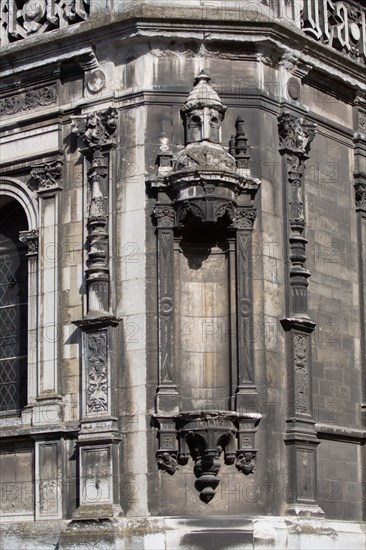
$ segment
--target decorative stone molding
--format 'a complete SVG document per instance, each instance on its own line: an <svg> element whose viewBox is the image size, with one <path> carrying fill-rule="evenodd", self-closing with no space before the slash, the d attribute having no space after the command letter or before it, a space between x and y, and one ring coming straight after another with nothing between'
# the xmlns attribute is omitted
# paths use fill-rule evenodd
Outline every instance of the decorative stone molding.
<svg viewBox="0 0 366 550"><path fill-rule="evenodd" d="M176 472L178 465L186 465L191 457L194 462L194 473L196 477L195 487L200 494L200 499L207 504L214 498L216 489L220 481L217 477L220 469L220 455L224 453L224 462L228 465L235 465L237 470L247 475L253 472L255 466L257 451L254 447L254 439L255 429L260 420L261 415L257 413L242 415L232 411L196 411L182 413L174 417L168 418L155 415L154 419L159 428L159 449L156 454L158 468L172 475Z"/></svg>
<svg viewBox="0 0 366 550"><path fill-rule="evenodd" d="M28 250L27 256L33 256L38 254L38 230L32 230L28 231L21 231L19 234L19 240L28 246Z"/></svg>
<svg viewBox="0 0 366 550"><path fill-rule="evenodd" d="M60 161L56 161L48 163L43 163L38 165L34 165L30 173L32 180L29 185L32 189L38 192L60 187L61 183L63 167L63 163Z"/></svg>
<svg viewBox="0 0 366 550"><path fill-rule="evenodd" d="M69 0L66 2L62 0L5 0L1 3L0 22L1 35L0 36L2 45L41 34L45 32L63 28L87 19L89 16L90 4L90 0Z"/></svg>
<svg viewBox="0 0 366 550"><path fill-rule="evenodd" d="M4 97L0 99L0 115L3 116L16 114L20 112L29 111L41 107L45 107L51 105L55 105L57 102L57 89L56 84L51 84L46 86L30 89L23 92Z"/></svg>

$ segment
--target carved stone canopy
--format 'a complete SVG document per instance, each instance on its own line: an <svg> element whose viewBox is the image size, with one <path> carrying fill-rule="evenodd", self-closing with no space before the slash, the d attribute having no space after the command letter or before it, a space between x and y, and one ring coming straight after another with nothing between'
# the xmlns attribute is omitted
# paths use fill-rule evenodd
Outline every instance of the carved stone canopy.
<svg viewBox="0 0 366 550"><path fill-rule="evenodd" d="M194 86L181 110L181 115L183 119L185 128L186 144L207 140L216 143L221 143L221 124L227 107L224 106L219 96L209 84L211 79L207 71L202 70L196 78L194 82Z"/></svg>
<svg viewBox="0 0 366 550"><path fill-rule="evenodd" d="M181 110L181 114L185 128L185 148L173 158L171 154L164 153L157 158L157 178L149 181L151 188L162 189L171 197L171 203L165 205L176 210L175 223L179 228L186 224L190 217L194 216L204 223L216 223L218 219L225 220L226 225L232 225L235 218L235 210L240 204L250 206L261 182L251 176L248 165L249 159L247 141L244 130L244 120L239 117L236 124L236 134L230 139L230 151L221 144L221 126L226 109L218 95L209 84L210 78L206 71L202 71L195 80L194 86ZM239 195L249 195L248 199L240 200Z"/></svg>

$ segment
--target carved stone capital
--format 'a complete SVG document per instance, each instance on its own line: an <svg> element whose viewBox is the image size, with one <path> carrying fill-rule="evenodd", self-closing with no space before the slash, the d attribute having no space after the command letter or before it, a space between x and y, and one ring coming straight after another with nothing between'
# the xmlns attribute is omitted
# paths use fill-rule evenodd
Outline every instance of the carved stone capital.
<svg viewBox="0 0 366 550"><path fill-rule="evenodd" d="M84 115L72 118L72 131L83 139L87 147L90 148L99 147L107 143L116 130L118 113L116 109L110 107L106 110L102 111L98 111Z"/></svg>
<svg viewBox="0 0 366 550"><path fill-rule="evenodd" d="M19 234L19 240L25 244L26 244L28 248L28 252L27 255L30 256L37 255L38 253L38 230L31 230L29 231L21 231Z"/></svg>
<svg viewBox="0 0 366 550"><path fill-rule="evenodd" d="M280 142L280 149L284 149L288 152L301 157L307 154L310 148L310 145L314 138L316 125L312 123L306 123L302 118L298 118L286 111L285 111L278 117L278 126Z"/></svg>
<svg viewBox="0 0 366 550"><path fill-rule="evenodd" d="M240 207L236 207L234 210L233 228L234 227L237 229L252 229L254 222L256 218L256 208Z"/></svg>
<svg viewBox="0 0 366 550"><path fill-rule="evenodd" d="M357 210L361 210L366 211L366 182L360 182L355 184L355 198L356 206Z"/></svg>
<svg viewBox="0 0 366 550"><path fill-rule="evenodd" d="M174 207L170 205L166 205L162 204L163 205L155 205L153 212L153 217L158 227L169 227L174 228L175 224L176 213Z"/></svg>
<svg viewBox="0 0 366 550"><path fill-rule="evenodd" d="M38 192L60 187L62 178L63 163L60 161L53 161L53 162L38 164L33 167L30 173L32 180L29 184L32 189L38 191Z"/></svg>

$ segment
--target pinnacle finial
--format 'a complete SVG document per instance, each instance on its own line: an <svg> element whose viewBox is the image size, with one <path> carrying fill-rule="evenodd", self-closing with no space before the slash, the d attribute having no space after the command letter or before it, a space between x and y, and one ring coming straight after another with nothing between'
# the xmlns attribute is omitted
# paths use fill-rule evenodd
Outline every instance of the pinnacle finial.
<svg viewBox="0 0 366 550"><path fill-rule="evenodd" d="M198 75L196 77L194 81L194 86L196 86L199 82L203 80L207 82L208 83L211 79L211 78L207 70L206 69L202 69Z"/></svg>

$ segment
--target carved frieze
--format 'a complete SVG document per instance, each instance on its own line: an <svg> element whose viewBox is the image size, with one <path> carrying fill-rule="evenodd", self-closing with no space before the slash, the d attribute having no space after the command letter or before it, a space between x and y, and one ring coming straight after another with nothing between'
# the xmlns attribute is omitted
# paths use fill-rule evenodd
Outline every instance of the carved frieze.
<svg viewBox="0 0 366 550"><path fill-rule="evenodd" d="M29 111L37 108L57 104L57 93L56 84L51 84L49 85L30 89L20 93L5 97L0 99L0 115L13 115L25 111Z"/></svg>
<svg viewBox="0 0 366 550"><path fill-rule="evenodd" d="M301 15L301 25L305 33L312 38L347 55L356 61L366 64L366 9L361 6L359 2L330 0L304 0Z"/></svg>
<svg viewBox="0 0 366 550"><path fill-rule="evenodd" d="M28 246L28 256L38 255L38 230L31 230L29 231L21 231L19 234L19 240Z"/></svg>
<svg viewBox="0 0 366 550"><path fill-rule="evenodd" d="M40 191L47 190L55 187L59 187L61 184L63 165L62 161L54 161L54 162L38 164L33 167L30 173L32 179L29 185L33 190Z"/></svg>
<svg viewBox="0 0 366 550"><path fill-rule="evenodd" d="M89 414L100 414L108 411L108 383L107 350L107 335L105 331L93 333L87 334L86 340L87 344L86 349L87 366L86 373L86 398L87 410Z"/></svg>
<svg viewBox="0 0 366 550"><path fill-rule="evenodd" d="M63 28L87 19L89 15L90 5L90 0L4 0L1 2L0 21L0 26L1 32L0 36L2 45L18 40L27 38L41 34L45 32Z"/></svg>

